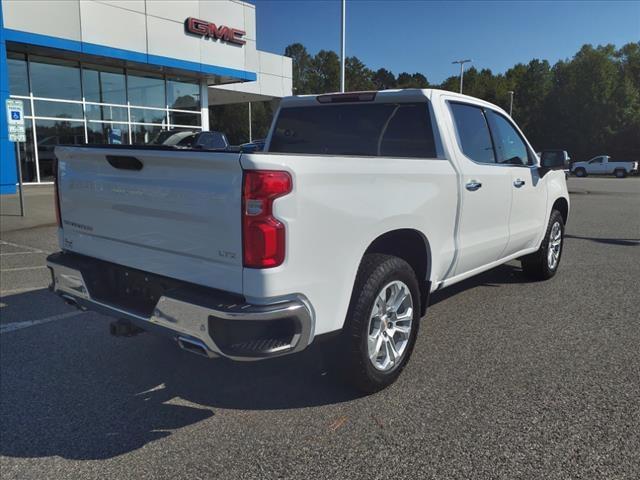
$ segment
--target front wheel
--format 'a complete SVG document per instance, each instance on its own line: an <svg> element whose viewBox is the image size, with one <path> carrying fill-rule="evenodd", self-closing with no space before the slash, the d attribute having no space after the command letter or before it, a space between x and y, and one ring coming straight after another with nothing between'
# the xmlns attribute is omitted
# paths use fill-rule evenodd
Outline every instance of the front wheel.
<svg viewBox="0 0 640 480"><path fill-rule="evenodd" d="M521 259L522 268L525 275L531 278L539 280L544 280L552 278L556 273L560 263L562 252L564 236L564 222L561 213L556 210L552 210L544 238L539 249L534 253L526 256Z"/></svg>
<svg viewBox="0 0 640 480"><path fill-rule="evenodd" d="M578 177L585 177L587 176L586 171L584 168L579 168L575 169L575 175Z"/></svg>
<svg viewBox="0 0 640 480"><path fill-rule="evenodd" d="M406 261L394 256L379 254L368 254L363 257L357 276L343 333L344 371L348 373L351 382L363 392L372 393L381 390L395 381L407 363L416 341L420 316L420 298L418 284L414 270Z"/></svg>

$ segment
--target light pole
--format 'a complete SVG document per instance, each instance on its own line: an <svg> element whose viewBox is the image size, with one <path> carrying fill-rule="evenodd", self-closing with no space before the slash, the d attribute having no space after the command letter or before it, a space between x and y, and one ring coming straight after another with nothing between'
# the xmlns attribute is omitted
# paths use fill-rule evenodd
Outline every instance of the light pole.
<svg viewBox="0 0 640 480"><path fill-rule="evenodd" d="M509 113L510 117L512 117L512 113L514 96L514 91L510 90L508 92L510 96L510 106Z"/></svg>
<svg viewBox="0 0 640 480"><path fill-rule="evenodd" d="M464 68L464 64L473 61L469 59L464 59L466 60L457 60L452 62L452 64L459 64L460 66L460 93L464 92L463 91L463 80Z"/></svg>
<svg viewBox="0 0 640 480"><path fill-rule="evenodd" d="M248 102L248 116L249 124L248 122L249 130L249 142L252 142L252 113L251 102Z"/></svg>
<svg viewBox="0 0 640 480"><path fill-rule="evenodd" d="M340 92L345 93L345 33L346 11L346 0L342 0L341 5L341 52L340 75Z"/></svg>

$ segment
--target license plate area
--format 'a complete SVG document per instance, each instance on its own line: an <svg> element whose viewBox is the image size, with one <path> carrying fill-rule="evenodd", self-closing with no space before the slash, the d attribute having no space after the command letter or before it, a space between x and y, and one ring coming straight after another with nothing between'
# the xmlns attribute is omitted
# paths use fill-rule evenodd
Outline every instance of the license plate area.
<svg viewBox="0 0 640 480"><path fill-rule="evenodd" d="M103 264L82 272L92 299L147 317L151 316L160 297L170 291L179 287L181 282L164 277L106 262L100 262Z"/></svg>

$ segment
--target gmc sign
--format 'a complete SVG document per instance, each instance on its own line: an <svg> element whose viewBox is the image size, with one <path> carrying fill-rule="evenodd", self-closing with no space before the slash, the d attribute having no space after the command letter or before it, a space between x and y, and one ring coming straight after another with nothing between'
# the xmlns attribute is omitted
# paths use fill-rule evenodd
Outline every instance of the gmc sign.
<svg viewBox="0 0 640 480"><path fill-rule="evenodd" d="M247 42L241 38L247 33L244 31L222 25L217 27L216 24L190 17L185 20L185 30L189 33L202 37L211 38L215 40L221 40L230 43L239 45L243 45Z"/></svg>

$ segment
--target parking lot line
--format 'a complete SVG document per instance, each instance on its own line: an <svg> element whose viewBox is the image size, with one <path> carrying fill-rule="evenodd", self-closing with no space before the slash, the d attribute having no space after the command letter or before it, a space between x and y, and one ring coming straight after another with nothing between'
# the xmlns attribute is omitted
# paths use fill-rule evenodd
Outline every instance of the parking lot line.
<svg viewBox="0 0 640 480"><path fill-rule="evenodd" d="M44 253L46 252L36 252L28 251L26 252L14 252L0 253L0 256L4 256L23 255L32 255L37 254Z"/></svg>
<svg viewBox="0 0 640 480"><path fill-rule="evenodd" d="M0 244L28 250L30 250L30 252L23 252L26 253L50 253L43 250L28 246L14 243L3 240L0 240Z"/></svg>
<svg viewBox="0 0 640 480"><path fill-rule="evenodd" d="M86 312L78 311L72 311L37 320L28 321L24 322L16 322L0 325L0 334L3 334L51 322L55 321L69 318L81 315Z"/></svg>
<svg viewBox="0 0 640 480"><path fill-rule="evenodd" d="M1 269L0 272L9 272L20 271L31 270L44 269L48 267L46 265L42 265L40 266L20 267L4 269Z"/></svg>

